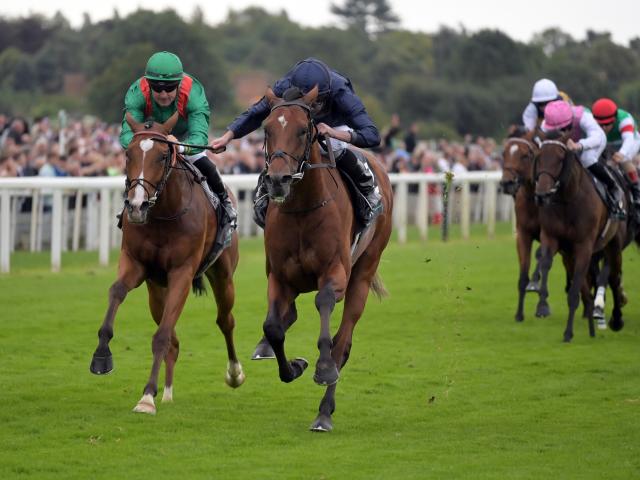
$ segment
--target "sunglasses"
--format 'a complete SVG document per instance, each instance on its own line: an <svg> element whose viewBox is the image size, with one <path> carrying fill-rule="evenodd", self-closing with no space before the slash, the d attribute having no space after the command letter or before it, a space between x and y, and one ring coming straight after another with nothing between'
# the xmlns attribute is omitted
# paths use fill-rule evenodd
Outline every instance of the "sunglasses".
<svg viewBox="0 0 640 480"><path fill-rule="evenodd" d="M163 92L170 92L174 91L177 87L178 83L167 84L163 83L162 84L154 83L150 83L152 82L149 83L151 90L152 90L157 93Z"/></svg>

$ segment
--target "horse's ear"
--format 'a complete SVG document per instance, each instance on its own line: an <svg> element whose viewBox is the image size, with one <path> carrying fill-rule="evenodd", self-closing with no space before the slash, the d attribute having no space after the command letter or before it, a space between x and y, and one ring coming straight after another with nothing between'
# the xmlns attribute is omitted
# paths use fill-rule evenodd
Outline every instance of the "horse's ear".
<svg viewBox="0 0 640 480"><path fill-rule="evenodd" d="M127 123L134 133L142 129L143 129L143 127L142 123L137 122L133 117L130 112L127 111L125 115L125 119Z"/></svg>
<svg viewBox="0 0 640 480"><path fill-rule="evenodd" d="M270 107L272 107L280 100L275 94L271 88L272 87L268 87L265 96L267 100L269 103Z"/></svg>
<svg viewBox="0 0 640 480"><path fill-rule="evenodd" d="M178 121L179 113L177 110L163 125L162 123L162 127L166 134L170 134Z"/></svg>
<svg viewBox="0 0 640 480"><path fill-rule="evenodd" d="M302 99L303 102L308 105L312 104L317 98L318 94L318 85L316 84Z"/></svg>

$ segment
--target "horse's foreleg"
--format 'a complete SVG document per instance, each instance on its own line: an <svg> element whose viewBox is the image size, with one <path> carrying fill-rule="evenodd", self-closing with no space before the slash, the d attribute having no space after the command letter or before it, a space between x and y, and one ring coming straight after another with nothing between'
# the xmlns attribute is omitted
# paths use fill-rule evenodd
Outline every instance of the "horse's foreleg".
<svg viewBox="0 0 640 480"><path fill-rule="evenodd" d="M162 402L173 402L173 392L172 388L173 384L174 369L179 353L179 341L174 330L172 334L170 346L165 359L165 384L163 393ZM162 320L162 316L164 311L167 288L159 285L149 280L146 281L149 295L149 306L155 323L159 326Z"/></svg>
<svg viewBox="0 0 640 480"><path fill-rule="evenodd" d="M591 258L592 248L587 244L579 244L574 246L574 258L572 263L573 269L571 272L571 281L567 296L569 311L567 323L563 337L564 342L570 342L573 336L573 324L575 313L580 301L580 292L583 287Z"/></svg>
<svg viewBox="0 0 640 480"><path fill-rule="evenodd" d="M258 360L271 359L275 358L275 354L269 343L269 342L265 336L263 336L256 346L251 358L253 360ZM297 310L295 301L292 301L286 312L283 316L282 321L285 333L297 319Z"/></svg>
<svg viewBox="0 0 640 480"><path fill-rule="evenodd" d="M284 349L285 329L281 320L286 313L289 306L293 301L295 294L287 289L278 282L271 273L268 279L268 292L269 308L266 319L263 325L264 334L273 350L278 362L279 374L281 381L288 383L299 377L308 366L308 362L302 358L297 358L288 362Z"/></svg>
<svg viewBox="0 0 640 480"><path fill-rule="evenodd" d="M236 388L244 383L245 377L242 366L237 357L234 343L233 334L235 326L235 321L232 311L235 299L235 292L233 280L233 270L225 259L221 257L207 275L211 286L213 290L217 306L217 312L216 323L224 336L226 344L228 356L228 360L227 371L225 377L225 382L231 387Z"/></svg>
<svg viewBox="0 0 640 480"><path fill-rule="evenodd" d="M517 250L518 254L520 271L518 285L518 302L517 311L514 319L519 322L524 321L524 316L523 312L525 295L529 284L529 274L532 240L531 236L525 232L519 231L517 239Z"/></svg>
<svg viewBox="0 0 640 480"><path fill-rule="evenodd" d="M553 239L547 238L545 242L544 232L541 236L542 236L541 256L539 264L540 264L541 277L540 290L540 298L536 310L536 317L546 317L550 315L550 309L547 301L548 295L548 275L552 265L553 257L557 251L557 242Z"/></svg>
<svg viewBox="0 0 640 480"><path fill-rule="evenodd" d="M596 294L594 302L594 317L597 321L598 329L606 330L605 310L606 290L606 286L609 280L611 268L609 258L605 256L602 269L599 271L596 282Z"/></svg>
<svg viewBox="0 0 640 480"><path fill-rule="evenodd" d="M342 320L339 328L333 339L332 356L340 371L344 366L349 357L352 341L353 331L364 310L370 287L369 281L365 278L356 278L352 275L345 297L345 303ZM332 415L335 409L335 392L337 384L333 384L328 387L320 403L318 415L310 427L311 430L321 432L329 431L333 428Z"/></svg>
<svg viewBox="0 0 640 480"><path fill-rule="evenodd" d="M112 371L113 367L112 355L108 345L113 335L113 326L116 313L118 308L125 298L128 292L140 285L144 278L144 269L140 264L134 261L124 252L122 252L119 263L118 274L118 279L111 286L109 290L109 305L103 322L98 332L99 343L96 350L93 355L92 361L90 365L90 371L95 374L106 374Z"/></svg>
<svg viewBox="0 0 640 480"><path fill-rule="evenodd" d="M320 314L321 324L320 333L317 344L320 354L316 366L314 377L314 381L319 385L332 385L338 381L339 375L337 365L331 355L332 347L332 341L330 329L330 317L336 303L336 294L332 282L328 281L319 290L315 298L315 305Z"/></svg>
<svg viewBox="0 0 640 480"><path fill-rule="evenodd" d="M134 408L134 412L155 414L156 409L153 398L157 395L157 383L160 366L166 358L171 347L171 341L176 323L188 296L193 276L193 269L189 266L176 271L169 272L164 308L158 329L154 335L152 341L153 362L150 377L144 389L142 398Z"/></svg>
<svg viewBox="0 0 640 480"><path fill-rule="evenodd" d="M541 276L540 261L542 253L542 249L540 245L536 250L535 255L536 262L534 271L531 277L531 280L527 288L528 292L529 291L539 292L539 284Z"/></svg>

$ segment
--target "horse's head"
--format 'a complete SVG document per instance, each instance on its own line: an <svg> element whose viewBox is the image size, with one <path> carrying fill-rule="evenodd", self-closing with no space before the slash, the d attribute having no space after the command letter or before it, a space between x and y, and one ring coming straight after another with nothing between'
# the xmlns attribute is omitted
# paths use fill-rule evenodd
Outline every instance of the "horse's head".
<svg viewBox="0 0 640 480"><path fill-rule="evenodd" d="M534 132L528 132L522 127L513 127L509 133L509 137L505 141L503 152L503 159L504 163L502 176L500 184L503 192L510 195L515 195L519 187L524 183L532 181L532 174L533 160L537 151L537 147L533 140Z"/></svg>
<svg viewBox="0 0 640 480"><path fill-rule="evenodd" d="M146 223L149 210L154 205L166 183L172 162L175 161L175 150L167 142L167 136L172 130L178 118L177 112L163 124L149 122L137 123L130 114L126 113L126 120L134 133L133 138L126 151L126 187L124 195L124 203L126 208L128 221L132 223Z"/></svg>
<svg viewBox="0 0 640 480"><path fill-rule="evenodd" d="M305 95L292 99L276 97L271 88L267 90L266 96L272 110L264 123L265 139L265 152L267 168L265 180L269 195L272 200L279 203L284 202L291 190L291 186L296 180L300 180L309 161L312 147L315 140L317 131L312 119L310 106L317 99L318 91L317 85Z"/></svg>
<svg viewBox="0 0 640 480"><path fill-rule="evenodd" d="M538 154L535 158L533 171L535 186L536 203L540 205L550 203L552 198L567 180L570 163L574 156L567 148L566 143L572 133L569 132L553 131L542 136L542 140Z"/></svg>

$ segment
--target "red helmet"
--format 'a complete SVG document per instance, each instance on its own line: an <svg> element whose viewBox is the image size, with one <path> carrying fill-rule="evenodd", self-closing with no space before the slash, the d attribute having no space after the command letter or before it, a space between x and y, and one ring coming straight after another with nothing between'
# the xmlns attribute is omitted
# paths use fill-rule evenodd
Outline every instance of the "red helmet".
<svg viewBox="0 0 640 480"><path fill-rule="evenodd" d="M592 112L597 122L602 125L605 125L613 122L617 113L617 106L615 102L610 99L606 98L602 98L594 102L592 106Z"/></svg>

